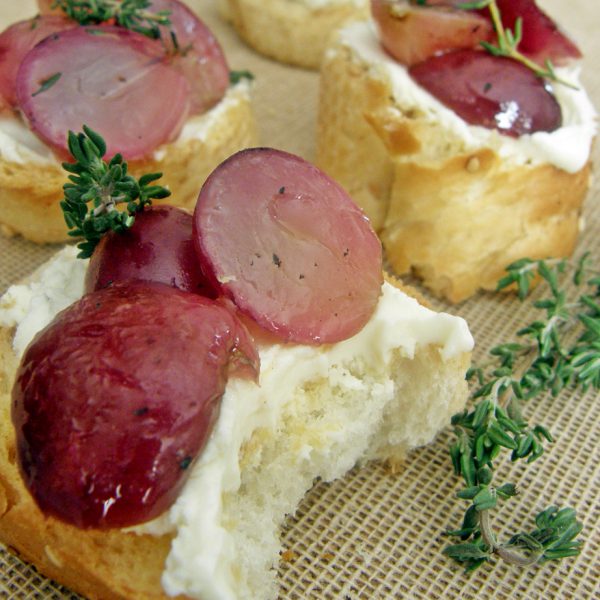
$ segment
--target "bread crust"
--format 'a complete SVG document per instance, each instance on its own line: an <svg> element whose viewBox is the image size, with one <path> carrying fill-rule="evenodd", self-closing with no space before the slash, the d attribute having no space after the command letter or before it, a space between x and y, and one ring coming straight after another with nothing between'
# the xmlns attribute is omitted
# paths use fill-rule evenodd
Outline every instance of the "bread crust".
<svg viewBox="0 0 600 600"><path fill-rule="evenodd" d="M351 0L318 8L313 8L300 2L291 0L220 0L219 9L222 16L231 22L242 39L255 50L278 61L297 66L312 69L318 69L329 38L334 30L350 19L365 18L369 15L369 4L366 0L361 4Z"/></svg>
<svg viewBox="0 0 600 600"><path fill-rule="evenodd" d="M236 151L257 144L258 136L248 86L243 83L230 89L221 103L203 115L193 118L202 137L180 137L176 140L157 149L151 159L129 162L129 170L135 177L150 172L163 172L162 181L173 193L165 202L193 210L201 184L219 163ZM67 176L58 160L54 163L19 163L8 161L0 152L0 228L5 235L19 234L33 242L42 243L62 242L69 239L60 204L63 197L62 188Z"/></svg>
<svg viewBox="0 0 600 600"><path fill-rule="evenodd" d="M446 137L426 116L404 109L394 99L392 85L386 73L367 64L339 39L328 54L322 68L317 143L317 164L342 184L370 218L383 243L389 264L399 275L414 271L435 294L457 303L481 289L494 289L506 266L521 257L539 258L570 255L574 249L580 228L581 209L590 183L591 162L575 173L568 173L549 164L510 164L489 147L469 152L450 136Z"/></svg>

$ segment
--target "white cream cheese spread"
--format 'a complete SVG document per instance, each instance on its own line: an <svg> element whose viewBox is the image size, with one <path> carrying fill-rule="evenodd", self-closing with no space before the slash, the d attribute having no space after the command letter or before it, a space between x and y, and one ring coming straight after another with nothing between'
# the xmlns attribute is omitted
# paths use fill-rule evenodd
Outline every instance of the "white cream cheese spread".
<svg viewBox="0 0 600 600"><path fill-rule="evenodd" d="M270 469L276 469L282 453L294 451L294 473L287 474L290 454L282 466L287 488L280 496L269 493L268 502L274 504L273 513L282 515L291 512L313 480L312 465L319 464L319 474L326 480L341 476L360 459L378 454L373 446L373 432L392 427L393 415L401 414L401 427L387 433L387 442L409 448L426 443L446 423L448 406L440 411L438 391L428 378L419 409L404 410L396 379L399 359L412 362L420 347L433 347L444 363L471 350L474 342L464 319L429 310L389 283L384 284L377 308L367 325L354 337L333 345L313 346L280 343L259 346L261 368L259 384L235 378L229 380L222 402L219 418L208 443L192 469L189 480L174 506L161 518L134 531L158 534L173 530L175 536L163 575L163 586L168 594L183 594L204 600L238 600L239 579L250 579L255 570L249 564L270 562L277 553L277 526L271 523L266 527L255 524L261 511L244 496L243 488L251 485L253 460L264 460ZM35 283L12 286L0 300L0 324L16 327L15 352L20 355L34 334L46 325L56 312L81 296L87 261L77 259L74 248L65 248L31 279ZM275 441L259 450L270 455L257 458L247 446L253 435L272 437ZM304 429L304 414L318 423L318 431ZM340 445L335 462L329 460L333 449ZM257 530L266 539L256 540ZM443 379L434 385L447 386ZM253 548L251 557L245 548Z"/></svg>
<svg viewBox="0 0 600 600"><path fill-rule="evenodd" d="M12 116L0 116L0 159L9 163L24 164L31 163L41 165L54 165L60 169L60 162L54 155L50 148L33 133L22 120ZM248 81L242 80L234 86L230 86L222 100L207 112L189 117L185 123L177 139L156 149L153 155L154 160L161 161L166 155L168 151L167 147L173 144L183 143L190 139L206 140L224 112L230 109L241 101L249 100L251 86Z"/></svg>
<svg viewBox="0 0 600 600"><path fill-rule="evenodd" d="M260 347L261 371L259 385L239 379L230 380L223 398L219 420L210 440L177 502L161 521L158 531L177 529L163 578L164 589L171 595L182 593L204 600L237 600L234 572L243 564L243 550L233 542L231 528L240 527L240 523L228 523L223 510L227 494L234 496L242 484L240 458L242 449L255 431L276 429L285 419L286 406L297 406L309 401L307 395L323 399L319 408L327 406L327 396L321 397L313 390L320 385L342 397L360 397L370 405L362 423L357 423L356 443L340 461L322 468L321 477L328 481L341 476L368 452L368 433L377 429L374 419L385 414L385 409L397 395L392 366L392 355L399 350L407 358L414 357L418 345L437 345L443 358L449 359L472 349L473 340L464 320L424 308L413 299L386 282L378 307L368 324L354 337L334 345L308 346L281 344ZM300 436L297 458L299 472L303 461L318 460L319 451L328 452L338 439L343 440L353 433L345 419L329 424L324 420L317 440L307 435ZM407 422L404 432L407 438L395 441L411 448L427 443L432 437L424 437L422 424L412 426ZM284 505L282 515L295 509L294 499L289 506ZM240 520L251 519L250 514L239 515ZM444 422L435 423L436 430L442 429ZM297 442L289 435L288 442L292 446Z"/></svg>
<svg viewBox="0 0 600 600"><path fill-rule="evenodd" d="M470 125L412 80L406 68L383 51L373 21L361 21L349 25L342 29L339 34L342 45L351 49L358 61L369 65L371 75L388 78L395 101L403 112L417 111L429 121L437 125L441 133L445 131L462 141L464 151L473 151L486 147L493 150L504 159L515 164L532 164L549 163L572 174L583 168L589 158L593 139L597 129L597 117L596 112L587 94L580 84L578 67L556 68L556 72L559 77L573 84L576 89L560 84L553 85L553 92L562 109L563 125L552 133L540 132L522 136L517 139L502 135L498 131ZM335 47L328 52L337 52Z"/></svg>
<svg viewBox="0 0 600 600"><path fill-rule="evenodd" d="M48 325L57 313L67 307L83 294L84 278L88 262L76 258L78 250L74 247L68 246L54 256L33 276L31 282L11 286L0 299L0 327L17 327L13 341L13 349L19 358L36 333Z"/></svg>
<svg viewBox="0 0 600 600"><path fill-rule="evenodd" d="M209 139L213 133L214 126L221 127L223 114L230 110L236 105L241 102L249 102L250 98L252 85L250 81L246 79L242 79L236 84L229 87L223 99L206 113L192 116L185 123L177 139L166 146L164 145L155 150L153 157L155 161L160 161L167 155L169 145L185 144L188 140L197 140L204 141Z"/></svg>

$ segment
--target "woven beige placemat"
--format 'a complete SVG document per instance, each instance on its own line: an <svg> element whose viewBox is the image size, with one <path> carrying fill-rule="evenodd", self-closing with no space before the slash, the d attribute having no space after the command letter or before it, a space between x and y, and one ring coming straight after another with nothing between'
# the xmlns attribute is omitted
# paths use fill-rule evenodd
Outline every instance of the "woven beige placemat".
<svg viewBox="0 0 600 600"><path fill-rule="evenodd" d="M463 570L440 554L446 542L443 531L460 525L464 506L453 496L460 485L450 468L446 447L451 433L445 430L432 446L413 452L400 472L392 473L379 464L356 470L335 484L318 484L306 497L295 516L289 518L282 541L287 552L280 565L281 599L375 600L393 598L438 598L575 599L600 598L600 464L600 405L595 391L584 393L564 392L559 398L536 401L526 409L532 418L549 425L557 439L547 454L532 467L504 465L501 475L518 482L522 494L498 515L499 534L529 528L531 516L550 503L575 506L585 524L583 553L577 558L520 571L500 564L465 577ZM244 46L217 15L213 0L188 1L207 22L223 43L233 69L249 69L256 75L255 104L263 144L291 151L310 159L314 156L314 136L318 86L318 74L280 65L260 57ZM435 305L466 317L477 341L476 358L500 341L507 341L522 324L532 319L531 305L520 304L514 297L486 294L452 308L434 300ZM585 52L584 82L596 105L600 107L600 38L600 6L590 0L547 0L541 3L577 38ZM0 548L0 598L23 599L60 599L76 597ZM17 238L8 240L0 236L0 292L46 260L57 248L35 246ZM577 253L589 250L596 259L600 249L600 186L596 181L586 205L586 226ZM34 0L0 1L0 24L35 13ZM598 146L595 151L596 163L600 153Z"/></svg>

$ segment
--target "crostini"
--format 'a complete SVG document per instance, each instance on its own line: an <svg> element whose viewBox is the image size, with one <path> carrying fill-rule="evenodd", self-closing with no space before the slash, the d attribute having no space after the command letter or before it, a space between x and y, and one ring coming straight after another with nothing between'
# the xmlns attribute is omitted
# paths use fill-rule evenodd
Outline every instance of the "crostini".
<svg viewBox="0 0 600 600"><path fill-rule="evenodd" d="M254 50L278 61L292 65L315 70L319 69L327 43L333 32L347 21L368 17L368 0L219 0L219 10L224 19L231 23L241 38Z"/></svg>
<svg viewBox="0 0 600 600"><path fill-rule="evenodd" d="M428 443L466 402L466 373L473 341L464 320L423 307L397 280L383 280L380 244L367 219L339 186L302 158L262 147L238 153L216 168L203 187L193 216L178 208L145 208L127 233L112 232L95 248L89 263L76 257L77 250L67 246L25 284L11 287L1 300L0 539L49 576L92 599L192 598L227 600L276 599L280 527L318 477L329 482L367 460L401 461L409 449ZM110 259L117 251L123 264L116 272ZM191 271L191 277L176 278L177 271ZM253 201L243 202L249 189L254 190ZM190 249L201 269L191 266Z"/></svg>
<svg viewBox="0 0 600 600"><path fill-rule="evenodd" d="M18 233L35 242L56 242L67 240L67 231L59 204L66 178L60 164L67 151L65 130L80 130L84 123L103 131L110 148L118 147L128 161L133 173L153 171L163 172L168 178L174 202L189 209L193 206L201 185L212 169L234 151L256 143L257 133L253 114L248 79L231 85L229 67L219 43L205 24L180 0L153 0L146 21L132 23L89 10L84 14L73 12L72 3L41 2L39 16L10 25L0 36L0 50L3 55L0 78L0 224L5 234Z"/></svg>
<svg viewBox="0 0 600 600"><path fill-rule="evenodd" d="M317 164L342 184L369 215L384 244L389 263L397 274L414 273L435 293L457 303L481 289L493 289L505 266L522 257L568 256L573 251L581 226L581 210L590 182L590 152L596 129L596 113L578 79L580 51L532 1L492 2L503 18L500 25L491 21L489 7L476 11L457 7L455 2L372 1L374 19L350 25L340 31L326 55L322 71L317 144ZM523 35L517 50L529 63L499 55L496 30L512 31L517 25ZM543 66L550 59L554 66Z"/></svg>

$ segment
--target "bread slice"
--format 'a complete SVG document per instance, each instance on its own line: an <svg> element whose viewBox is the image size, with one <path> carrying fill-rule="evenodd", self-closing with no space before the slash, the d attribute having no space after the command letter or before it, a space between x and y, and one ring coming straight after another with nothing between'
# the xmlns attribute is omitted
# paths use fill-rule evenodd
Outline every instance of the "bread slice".
<svg viewBox="0 0 600 600"><path fill-rule="evenodd" d="M173 194L167 202L193 210L201 185L213 169L235 151L257 144L257 128L251 104L250 87L247 82L241 82L229 89L221 102L204 114L192 117L188 120L177 140L159 147L148 160L129 162L130 173L137 176L150 172L161 172ZM29 152L19 138L34 138L18 124L11 124L9 131L15 130L14 138L0 136L0 229L7 235L19 234L32 241L40 243L64 241L68 239L67 230L59 203L63 197L62 188L67 176L59 161L52 156L49 150L42 147L39 152Z"/></svg>
<svg viewBox="0 0 600 600"><path fill-rule="evenodd" d="M369 13L369 0L219 0L219 11L224 18L232 23L238 33L245 42L259 52L278 61L310 69L318 69L329 38L334 31L350 19L366 18Z"/></svg>
<svg viewBox="0 0 600 600"><path fill-rule="evenodd" d="M344 186L356 202L367 212L382 240L390 265L399 275L414 271L434 293L457 303L481 289L493 289L508 264L522 257L568 256L573 251L581 225L581 210L590 182L589 152L594 129L594 112L582 89L574 93L578 103L568 111L575 120L568 135L577 141L572 154L588 153L577 167L561 168L550 161L551 150L538 159L531 150L533 140L516 141L482 128L472 128L446 108L411 81L405 69L382 52L371 22L350 25L337 35L322 65L316 163ZM556 133L554 146L568 143L564 127ZM557 92L572 94L566 88Z"/></svg>
<svg viewBox="0 0 600 600"><path fill-rule="evenodd" d="M292 513L316 477L331 481L366 460L402 461L408 449L428 443L464 404L467 393L464 375L468 366L472 339L463 319L430 311L400 289L398 282L384 284L384 294L373 318L358 336L341 343L322 347L262 343L260 349L262 365L260 385L235 379L229 381L222 403L219 421L180 498L164 517L136 531L85 532L42 515L24 488L16 464L14 435L10 418L10 396L17 360L12 344L15 322L37 311L49 289L63 290L81 274L68 266L76 259L70 248L36 274L30 285L12 287L0 302L0 321L6 325L0 332L0 540L48 576L92 599L166 599L168 594L212 600L273 599L277 597L276 565L279 559L279 531L287 514Z"/></svg>

